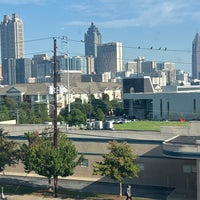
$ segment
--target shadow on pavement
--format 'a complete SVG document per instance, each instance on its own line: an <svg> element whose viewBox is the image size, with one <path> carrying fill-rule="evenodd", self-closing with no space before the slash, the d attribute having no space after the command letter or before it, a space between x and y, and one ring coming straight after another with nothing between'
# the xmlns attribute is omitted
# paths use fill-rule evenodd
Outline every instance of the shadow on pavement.
<svg viewBox="0 0 200 200"><path fill-rule="evenodd" d="M119 193L119 183L115 183L96 181L97 182L78 180L60 179L59 182L59 188L73 190L77 190L83 192L105 194L118 195ZM0 185L3 186L2 183L5 184L13 184L17 186L11 190L12 193L14 194L18 193L19 194L17 190L20 186L28 186L33 188L47 189L47 178L25 177L1 176L0 179ZM132 188L132 193L134 197L138 197L151 198L157 200L166 200L168 195L175 189L173 188L159 187L153 186L149 186L135 185L131 184ZM123 184L123 195L125 195L125 193L127 185ZM25 190L20 194L27 194L28 191L31 193L31 191L30 190ZM5 191L6 193L6 189L5 187Z"/></svg>

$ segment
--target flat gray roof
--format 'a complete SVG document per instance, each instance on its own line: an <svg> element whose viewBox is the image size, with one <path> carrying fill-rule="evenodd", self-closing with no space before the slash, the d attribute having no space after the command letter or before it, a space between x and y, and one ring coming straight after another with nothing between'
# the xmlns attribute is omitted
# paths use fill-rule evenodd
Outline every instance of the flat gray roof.
<svg viewBox="0 0 200 200"><path fill-rule="evenodd" d="M195 145L197 140L200 140L200 136L190 136L186 135L188 136L179 136L165 143L180 144L184 144L182 145L186 144L191 145Z"/></svg>

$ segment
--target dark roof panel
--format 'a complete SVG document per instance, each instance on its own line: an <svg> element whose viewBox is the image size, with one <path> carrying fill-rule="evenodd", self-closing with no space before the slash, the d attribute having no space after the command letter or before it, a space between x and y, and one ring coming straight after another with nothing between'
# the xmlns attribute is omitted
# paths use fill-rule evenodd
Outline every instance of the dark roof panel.
<svg viewBox="0 0 200 200"><path fill-rule="evenodd" d="M192 145L196 144L196 141L199 140L200 140L200 136L179 136L169 141L168 143L177 144L187 144Z"/></svg>

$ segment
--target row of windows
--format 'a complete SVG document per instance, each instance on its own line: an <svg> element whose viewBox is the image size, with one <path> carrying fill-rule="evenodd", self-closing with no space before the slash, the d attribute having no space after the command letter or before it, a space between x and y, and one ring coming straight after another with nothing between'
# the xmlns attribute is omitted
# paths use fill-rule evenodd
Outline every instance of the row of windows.
<svg viewBox="0 0 200 200"><path fill-rule="evenodd" d="M183 165L182 170L183 173L188 173L186 174L192 173L196 173L197 171L196 165L192 165L186 164L187 165ZM87 167L89 166L89 162L88 159L83 159L83 160L80 164L81 167ZM138 169L139 167L140 172L145 170L145 166L144 163L137 163Z"/></svg>
<svg viewBox="0 0 200 200"><path fill-rule="evenodd" d="M197 99L193 99L193 113L196 113L197 112L196 107L197 109L196 100ZM163 108L162 110L163 106L163 103L161 98L160 101L160 115L162 118L163 114ZM170 113L170 102L171 101L167 100L167 113L168 117Z"/></svg>

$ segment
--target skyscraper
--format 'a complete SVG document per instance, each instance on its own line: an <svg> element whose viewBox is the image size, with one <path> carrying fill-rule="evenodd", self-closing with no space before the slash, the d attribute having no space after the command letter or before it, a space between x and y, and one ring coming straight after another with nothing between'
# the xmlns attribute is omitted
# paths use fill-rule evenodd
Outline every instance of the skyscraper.
<svg viewBox="0 0 200 200"><path fill-rule="evenodd" d="M2 60L6 58L6 59L11 58L17 59L18 58L22 58L24 53L24 34L23 23L22 21L16 13L14 14L12 14L12 18L11 20L9 15L4 15L4 18L0 25L1 33L1 56Z"/></svg>
<svg viewBox="0 0 200 200"><path fill-rule="evenodd" d="M90 28L89 26L87 33L85 33L85 56L92 56L96 58L97 56L97 46L101 44L102 42L101 34L98 29L94 24L92 21Z"/></svg>
<svg viewBox="0 0 200 200"><path fill-rule="evenodd" d="M97 74L100 74L106 72L118 72L122 71L122 43L120 42L113 42L109 43L105 43L101 45L98 46L97 63L95 66L95 70Z"/></svg>
<svg viewBox="0 0 200 200"><path fill-rule="evenodd" d="M200 38L199 33L196 33L195 37L192 44L192 75L193 79L200 79Z"/></svg>
<svg viewBox="0 0 200 200"><path fill-rule="evenodd" d="M1 50L2 68L3 84L15 84L16 82L16 59L22 58L24 53L24 34L23 23L22 21L16 13L12 14L12 20L9 15L4 15L4 18L0 25L1 41Z"/></svg>
<svg viewBox="0 0 200 200"><path fill-rule="evenodd" d="M28 83L28 81L31 76L31 59L27 58L19 58L21 59L16 59L16 83Z"/></svg>

